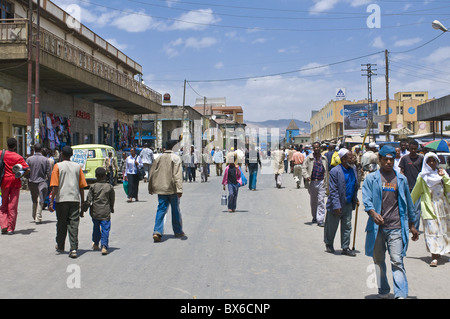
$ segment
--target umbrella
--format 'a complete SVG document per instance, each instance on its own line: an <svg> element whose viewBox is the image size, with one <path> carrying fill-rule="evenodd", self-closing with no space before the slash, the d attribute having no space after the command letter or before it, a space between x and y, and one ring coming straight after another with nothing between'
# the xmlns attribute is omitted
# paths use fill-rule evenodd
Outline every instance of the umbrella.
<svg viewBox="0 0 450 319"><path fill-rule="evenodd" d="M445 152L450 152L450 149L447 142L445 140L441 139L440 140L436 140L425 143L425 144L422 146L436 151Z"/></svg>

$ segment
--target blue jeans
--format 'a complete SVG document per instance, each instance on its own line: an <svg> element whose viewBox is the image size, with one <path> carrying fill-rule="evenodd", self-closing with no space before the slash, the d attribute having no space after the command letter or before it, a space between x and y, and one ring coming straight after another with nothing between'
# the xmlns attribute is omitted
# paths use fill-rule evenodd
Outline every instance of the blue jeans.
<svg viewBox="0 0 450 319"><path fill-rule="evenodd" d="M93 227L92 240L97 246L101 241L101 246L106 246L104 247L108 248L109 240L109 234L111 225L111 221L109 220L102 220L92 219L93 223Z"/></svg>
<svg viewBox="0 0 450 319"><path fill-rule="evenodd" d="M235 210L237 205L237 198L240 184L228 184L228 189L229 193L228 200L228 209Z"/></svg>
<svg viewBox="0 0 450 319"><path fill-rule="evenodd" d="M257 173L258 167L254 168L250 166L249 167L249 177L248 182L250 191L252 189L256 189Z"/></svg>
<svg viewBox="0 0 450 319"><path fill-rule="evenodd" d="M420 223L421 211L421 198L419 198L414 204L416 214L415 227L417 230L418 232L419 230Z"/></svg>
<svg viewBox="0 0 450 319"><path fill-rule="evenodd" d="M169 206L171 206L172 222L172 227L175 234L183 234L182 225L182 219L179 204L179 198L177 194L173 194L171 195L158 195L158 204L157 211L155 219L154 234L163 235L164 229L164 224L165 216L168 210Z"/></svg>
<svg viewBox="0 0 450 319"><path fill-rule="evenodd" d="M386 271L385 255L386 249L390 256L394 287L394 297L397 298L401 297L406 298L408 295L408 284L402 256L403 244L401 229L384 229L380 226L377 236L374 248L373 257L377 272L377 278L379 287L378 290L379 294L388 294L390 290L390 287L388 283Z"/></svg>

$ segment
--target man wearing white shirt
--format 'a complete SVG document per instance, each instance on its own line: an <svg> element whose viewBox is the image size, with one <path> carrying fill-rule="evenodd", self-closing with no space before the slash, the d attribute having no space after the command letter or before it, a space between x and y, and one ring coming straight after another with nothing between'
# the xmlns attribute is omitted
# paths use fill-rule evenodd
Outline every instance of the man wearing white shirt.
<svg viewBox="0 0 450 319"><path fill-rule="evenodd" d="M144 178L144 182L148 182L146 181L149 180L149 176L154 159L154 155L152 150L148 147L148 144L145 144L140 154L144 168L145 174Z"/></svg>

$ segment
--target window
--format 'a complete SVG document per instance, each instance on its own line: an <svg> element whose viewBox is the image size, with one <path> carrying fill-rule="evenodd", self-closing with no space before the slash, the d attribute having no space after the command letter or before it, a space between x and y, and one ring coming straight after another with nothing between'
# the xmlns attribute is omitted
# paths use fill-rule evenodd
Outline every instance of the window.
<svg viewBox="0 0 450 319"><path fill-rule="evenodd" d="M412 94L403 94L404 99L405 98L408 97L412 97Z"/></svg>
<svg viewBox="0 0 450 319"><path fill-rule="evenodd" d="M415 97L423 97L426 95L422 94L415 94Z"/></svg>
<svg viewBox="0 0 450 319"><path fill-rule="evenodd" d="M14 18L13 9L13 4L5 0L0 0L0 19L12 19Z"/></svg>
<svg viewBox="0 0 450 319"><path fill-rule="evenodd" d="M13 125L12 129L13 131L13 136L17 141L17 153L24 157L26 156L26 150L25 152L26 144L26 137L25 130L26 132L25 126L19 126Z"/></svg>

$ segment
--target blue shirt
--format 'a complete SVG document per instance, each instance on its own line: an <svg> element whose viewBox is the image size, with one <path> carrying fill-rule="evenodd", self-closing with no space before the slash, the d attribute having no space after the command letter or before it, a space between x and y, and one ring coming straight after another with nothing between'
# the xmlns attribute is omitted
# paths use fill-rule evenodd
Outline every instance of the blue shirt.
<svg viewBox="0 0 450 319"><path fill-rule="evenodd" d="M356 178L353 170L351 166L347 169L341 164L342 169L344 174L346 187L346 197L347 203L351 203L354 193L356 181Z"/></svg>

